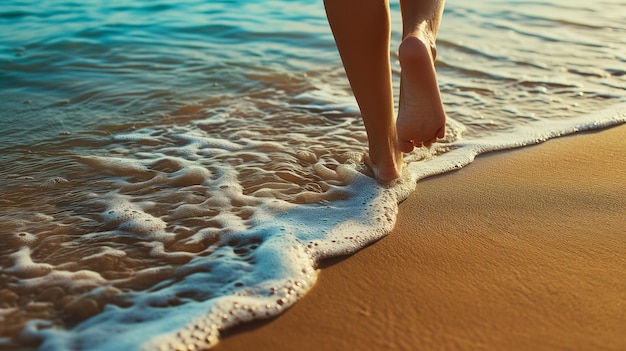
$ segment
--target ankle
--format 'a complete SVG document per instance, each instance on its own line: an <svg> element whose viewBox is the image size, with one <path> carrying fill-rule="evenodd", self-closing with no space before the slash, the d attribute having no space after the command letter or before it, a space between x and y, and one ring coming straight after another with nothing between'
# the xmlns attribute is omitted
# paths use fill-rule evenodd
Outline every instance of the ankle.
<svg viewBox="0 0 626 351"><path fill-rule="evenodd" d="M402 168L402 154L397 147L397 141L393 140L381 147L381 145L375 146L370 144L370 152L366 162L378 180L386 182L393 180L401 176Z"/></svg>

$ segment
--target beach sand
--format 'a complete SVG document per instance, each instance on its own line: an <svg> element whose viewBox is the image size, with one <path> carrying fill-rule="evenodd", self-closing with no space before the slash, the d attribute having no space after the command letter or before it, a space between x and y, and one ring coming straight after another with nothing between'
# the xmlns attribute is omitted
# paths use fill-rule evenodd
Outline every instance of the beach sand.
<svg viewBox="0 0 626 351"><path fill-rule="evenodd" d="M242 327L228 334L214 350L525 350L626 350L626 124L615 128L551 140L541 145L480 156L470 165L458 171L420 181L411 197L401 204L396 227L387 237L351 256L323 266L317 283L305 297L282 315L272 320Z"/></svg>

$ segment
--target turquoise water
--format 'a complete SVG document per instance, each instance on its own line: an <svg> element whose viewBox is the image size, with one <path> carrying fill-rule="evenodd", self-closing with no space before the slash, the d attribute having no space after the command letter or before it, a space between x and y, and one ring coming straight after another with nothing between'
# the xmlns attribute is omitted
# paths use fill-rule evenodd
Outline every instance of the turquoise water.
<svg viewBox="0 0 626 351"><path fill-rule="evenodd" d="M449 123L446 138L429 150L417 150L407 157L406 175L394 184L383 186L368 177L362 162L367 142L358 109L349 90L320 1L140 1L75 2L55 1L5 1L0 9L0 142L0 345L3 349L88 350L150 349L207 348L218 342L220 330L254 319L278 315L301 297L315 283L318 261L354 252L387 234L393 225L398 203L412 192L418 179L463 167L479 153L528 145L581 130L601 128L626 121L626 18L621 1L586 2L558 1L477 1L467 4L449 1L439 35L437 71ZM396 89L400 72L395 49L399 43L399 5L393 1L392 57Z"/></svg>

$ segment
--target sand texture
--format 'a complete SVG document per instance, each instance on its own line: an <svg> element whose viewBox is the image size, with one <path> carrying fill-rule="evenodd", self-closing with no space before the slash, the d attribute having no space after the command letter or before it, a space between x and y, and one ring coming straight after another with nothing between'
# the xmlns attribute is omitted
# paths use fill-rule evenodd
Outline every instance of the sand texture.
<svg viewBox="0 0 626 351"><path fill-rule="evenodd" d="M313 290L284 314L268 322L242 328L226 337L214 350L610 350L626 350L626 125L611 129L556 139L537 146L480 156L474 163L458 171L420 181L413 195L401 205L396 227L387 237L354 255L324 267Z"/></svg>

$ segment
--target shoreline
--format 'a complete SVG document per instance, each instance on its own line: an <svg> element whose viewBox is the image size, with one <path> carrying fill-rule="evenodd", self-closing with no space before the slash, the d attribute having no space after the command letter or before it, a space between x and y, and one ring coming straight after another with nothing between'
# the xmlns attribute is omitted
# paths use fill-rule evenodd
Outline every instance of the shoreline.
<svg viewBox="0 0 626 351"><path fill-rule="evenodd" d="M486 350L556 350L626 350L626 228L626 124L611 128L552 139L542 144L481 155L471 164L459 170L421 180L410 197L401 204L395 228L388 236L350 256L325 263L312 290L286 312L271 320L257 322L228 331L214 350Z"/></svg>

